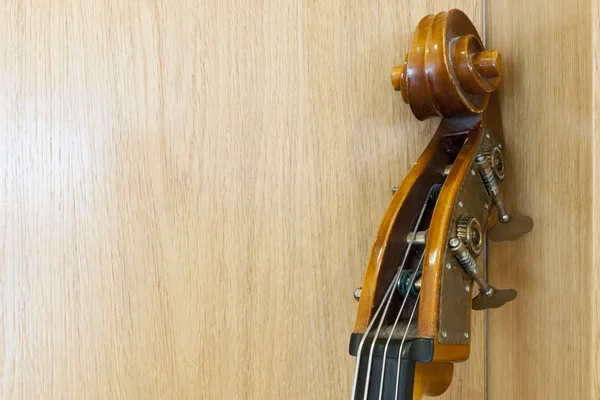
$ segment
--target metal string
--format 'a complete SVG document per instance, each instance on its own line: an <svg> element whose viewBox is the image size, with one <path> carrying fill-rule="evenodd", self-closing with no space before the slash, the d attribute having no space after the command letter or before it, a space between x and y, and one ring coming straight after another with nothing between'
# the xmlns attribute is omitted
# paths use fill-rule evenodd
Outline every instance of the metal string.
<svg viewBox="0 0 600 400"><path fill-rule="evenodd" d="M385 303L385 308L383 314L379 320L379 323L369 351L369 359L366 374L366 380L364 394L364 400L367 400L369 379L370 379L370 372L372 365L374 347L390 304L395 292L394 290L403 270L415 237L418 231L426 209L430 197L432 192L432 187L426 197L412 234L410 239L401 264L391 283L383 297L381 302L360 341L358 348L354 380L352 391L352 399L355 399L360 365L360 359L362 355L362 349L369 333L373 327Z"/></svg>
<svg viewBox="0 0 600 400"><path fill-rule="evenodd" d="M386 362L385 362L389 346L394 332L399 321L410 292L415 282L418 273L423 263L424 259L425 252L423 250L420 260L416 269L412 276L404 298L389 335L384 348L382 368L381 376L380 381L379 400L382 399L385 370ZM405 330L404 339L405 338L410 326L410 321ZM398 363L400 363L400 359L399 357ZM402 344L404 342L403 338ZM414 314L414 308L413 311Z"/></svg>
<svg viewBox="0 0 600 400"><path fill-rule="evenodd" d="M394 295L396 291L393 290L386 303L386 305L380 320L372 342L370 346L366 375L364 396L364 400L367 400L371 369L372 367L375 344L379 336L383 322L391 304ZM430 189L427 195L412 235L406 250L397 275L393 281L394 287L396 287L402 271L405 265L416 234L419 228L429 200L432 190Z"/></svg>
<svg viewBox="0 0 600 400"><path fill-rule="evenodd" d="M395 395L394 398L396 400L398 399L398 395L400 375L401 359L402 351L408 331L416 310L420 297L420 292L419 290L415 304L412 311L405 331L401 342L398 354L398 359L396 379Z"/></svg>
<svg viewBox="0 0 600 400"><path fill-rule="evenodd" d="M381 303L377 309L371 321L368 326L366 331L361 340L358 348L356 365L354 378L354 382L352 392L352 399L355 399L356 392L358 379L359 369L359 363L362 351L363 346L368 333L369 333L377 319L378 316L383 307L385 301L395 287L397 283L398 279L400 275L400 271L398 271L393 279L384 296Z"/></svg>

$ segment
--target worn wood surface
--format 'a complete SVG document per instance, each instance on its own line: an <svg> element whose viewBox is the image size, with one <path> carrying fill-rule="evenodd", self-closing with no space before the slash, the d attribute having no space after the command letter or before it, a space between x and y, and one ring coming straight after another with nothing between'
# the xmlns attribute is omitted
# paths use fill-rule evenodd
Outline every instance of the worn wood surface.
<svg viewBox="0 0 600 400"><path fill-rule="evenodd" d="M598 100L598 88L593 95L592 88L598 77L598 59L593 71L593 56L597 55L598 43L593 41L592 29L598 32L597 2L583 0L572 2L522 1L489 2L489 44L502 50L505 77L500 89L507 154L508 173L505 185L508 204L512 210L518 209L534 217L535 229L519 242L492 245L492 279L499 286L514 285L519 292L517 300L504 308L490 312L490 399L600 399L598 388L598 272L598 173L594 171L594 145L598 139L598 131L594 132L593 96Z"/></svg>
<svg viewBox="0 0 600 400"><path fill-rule="evenodd" d="M418 123L389 83L390 68L403 60L414 27L425 14L460 6L480 27L481 7L478 0L400 3L395 1L274 2L121 1L7 0L0 15L1 128L0 189L0 398L79 399L83 398L326 399L348 398L354 361L346 349L357 309L351 293L360 283L373 237L390 197L390 188L398 183L426 145L438 121ZM475 334L472 361L459 365L448 398L483 398L482 334Z"/></svg>

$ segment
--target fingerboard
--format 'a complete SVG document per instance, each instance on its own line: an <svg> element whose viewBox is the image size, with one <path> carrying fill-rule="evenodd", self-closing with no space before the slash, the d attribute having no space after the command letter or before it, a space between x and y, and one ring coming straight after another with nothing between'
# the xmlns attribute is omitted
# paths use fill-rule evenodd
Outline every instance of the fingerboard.
<svg viewBox="0 0 600 400"><path fill-rule="evenodd" d="M362 355L359 360L356 390L354 400L379 400L413 400L414 379L416 362L430 362L433 355L433 342L429 339L418 339L412 338L405 341L399 358L401 340L391 340L386 353L385 348L387 339L377 340L373 348L372 357L370 355L372 341L367 339L362 348ZM350 344L350 354L357 355L361 335L353 333ZM369 377L367 385L367 372L369 368L369 362L371 362ZM383 386L381 386L383 370Z"/></svg>

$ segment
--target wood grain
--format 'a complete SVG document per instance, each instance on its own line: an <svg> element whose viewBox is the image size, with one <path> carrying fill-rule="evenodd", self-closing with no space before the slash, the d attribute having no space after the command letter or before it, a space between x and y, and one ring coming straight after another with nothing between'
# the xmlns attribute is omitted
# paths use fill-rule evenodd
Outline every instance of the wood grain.
<svg viewBox="0 0 600 400"><path fill-rule="evenodd" d="M600 183L600 138L600 3L593 1L592 6L593 11L592 16L592 50L593 54L592 79L592 91L593 119L592 123L593 145L593 199L592 210L593 234L592 239L594 244L600 243ZM594 245L592 256L591 280L591 310L592 314L591 327L591 376L592 382L590 387L592 399L600 399L600 328L600 281L600 272L597 267L600 263L600 249Z"/></svg>
<svg viewBox="0 0 600 400"><path fill-rule="evenodd" d="M245 3L180 1L7 0L0 16L2 33L0 111L1 140L0 231L0 398L78 399L83 398L328 399L349 398L353 362L346 350L357 308L351 293L360 283L374 234L390 198L389 189L400 181L432 136L437 122L418 123L389 84L389 71L407 51L413 27L425 14L460 7L477 23L481 20L481 2L434 0L407 5L392 1L283 2L254 0ZM448 398L483 398L482 336L475 333L472 360L458 366ZM564 194L565 202L577 196Z"/></svg>
<svg viewBox="0 0 600 400"><path fill-rule="evenodd" d="M590 366L594 358L598 363L598 317L593 318L592 311L598 308L598 235L592 236L597 220L598 199L592 195L598 186L597 172L593 172L594 158L593 144L597 142L598 132L593 130L593 81L597 79L598 69L592 70L594 51L597 58L597 43L592 43L593 2L582 0L574 2L510 1L490 2L489 27L489 44L502 50L505 74L500 89L505 138L507 145L507 178L504 183L509 209L517 209L532 216L535 223L533 231L518 242L491 245L491 279L499 286L514 285L519 292L517 300L504 308L490 312L490 399L599 399L597 374Z"/></svg>

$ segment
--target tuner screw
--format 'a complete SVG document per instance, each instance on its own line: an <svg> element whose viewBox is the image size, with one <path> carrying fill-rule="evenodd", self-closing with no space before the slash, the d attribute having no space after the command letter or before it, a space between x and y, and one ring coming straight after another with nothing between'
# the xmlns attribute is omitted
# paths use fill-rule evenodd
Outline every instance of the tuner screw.
<svg viewBox="0 0 600 400"><path fill-rule="evenodd" d="M445 331L444 330L441 334L443 338L446 338L447 336L447 332Z"/></svg>
<svg viewBox="0 0 600 400"><path fill-rule="evenodd" d="M396 195L394 194L396 193L398 189L398 185L397 185L393 186L393 187L391 191L392 195Z"/></svg>
<svg viewBox="0 0 600 400"><path fill-rule="evenodd" d="M465 288L466 292L470 292L470 286L467 285Z"/></svg>
<svg viewBox="0 0 600 400"><path fill-rule="evenodd" d="M446 266L446 267L449 271L452 267L451 263L447 263Z"/></svg>
<svg viewBox="0 0 600 400"><path fill-rule="evenodd" d="M353 294L354 299L357 301L361 300L360 299L362 289L363 288L359 287L357 288L356 288Z"/></svg>
<svg viewBox="0 0 600 400"><path fill-rule="evenodd" d="M470 333L466 332L465 331L464 336L467 340L469 338L469 334Z"/></svg>

